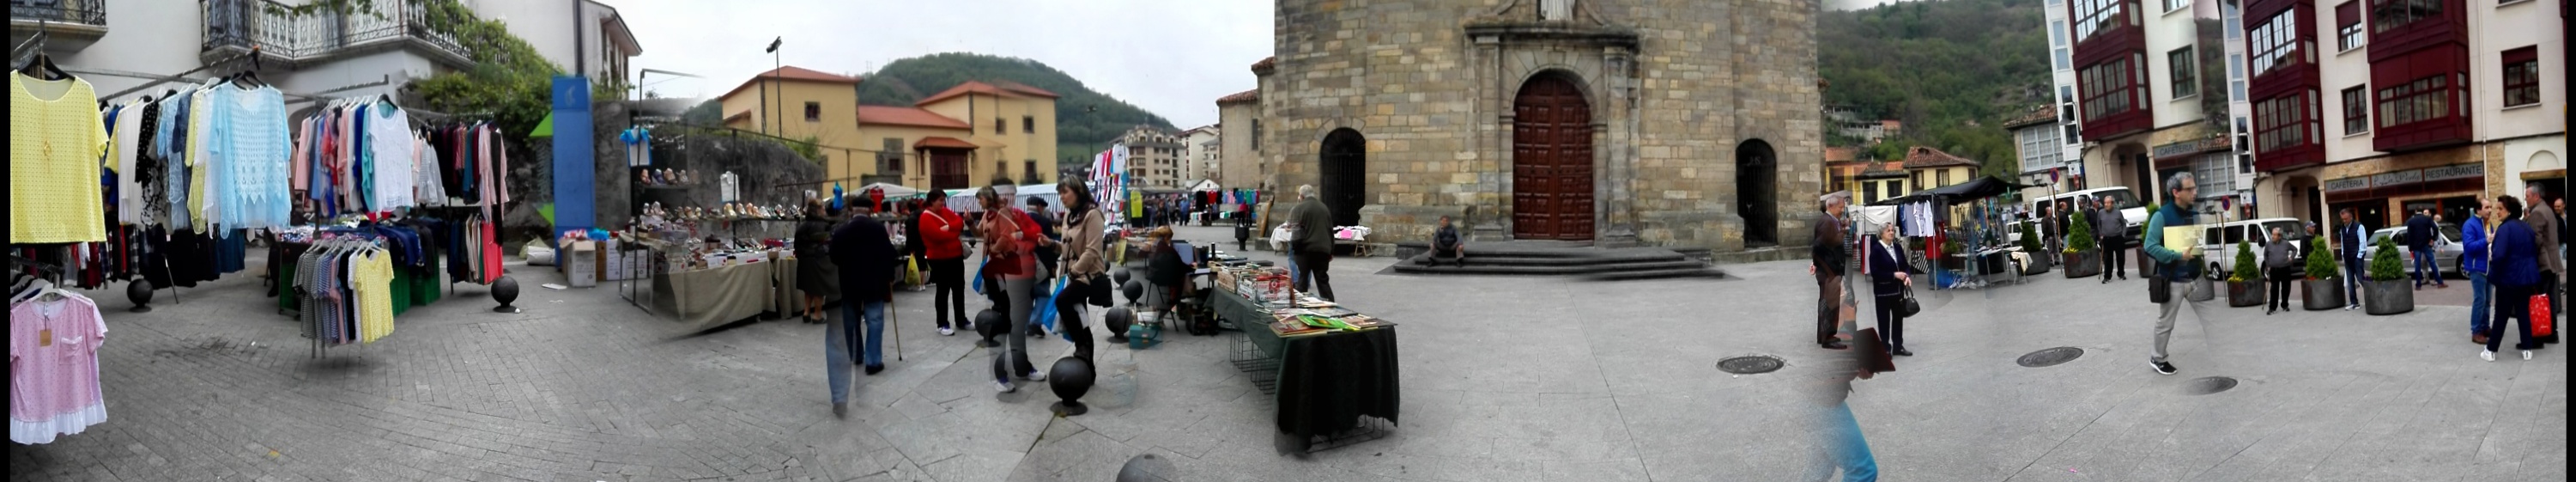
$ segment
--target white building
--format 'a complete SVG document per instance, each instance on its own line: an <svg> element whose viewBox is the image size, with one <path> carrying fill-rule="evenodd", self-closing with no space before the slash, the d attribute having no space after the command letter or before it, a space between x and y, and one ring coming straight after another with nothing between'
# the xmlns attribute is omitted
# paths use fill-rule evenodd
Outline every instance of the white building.
<svg viewBox="0 0 2576 482"><path fill-rule="evenodd" d="M342 13L326 11L300 16L270 10L268 0L13 0L10 35L14 46L41 31L47 36L43 48L62 68L94 84L102 96L121 94L107 100L129 99L162 90L125 91L172 76L191 83L250 69L254 49L260 78L290 95L290 103L318 98L355 97L389 94L413 80L472 66L470 52L451 35L431 26L428 7L410 0L379 0L364 3L366 11ZM560 22L512 21L509 28L568 71L589 73L597 83L626 78L626 61L641 50L615 10L591 1L469 0L462 4L488 20L522 10L535 12L538 4L561 7Z"/></svg>
<svg viewBox="0 0 2576 482"><path fill-rule="evenodd" d="M1130 153L1128 170L1135 187L1150 189L1166 189L1177 190L1183 188L1182 170L1185 147L1177 135L1153 126L1140 125L1132 128L1119 139L1118 143L1126 146Z"/></svg>
<svg viewBox="0 0 2576 482"><path fill-rule="evenodd" d="M1188 182L1218 179L1222 176L1222 168L1219 164L1221 131L1217 125L1208 125L1186 130L1180 134L1181 142L1185 145L1181 178Z"/></svg>

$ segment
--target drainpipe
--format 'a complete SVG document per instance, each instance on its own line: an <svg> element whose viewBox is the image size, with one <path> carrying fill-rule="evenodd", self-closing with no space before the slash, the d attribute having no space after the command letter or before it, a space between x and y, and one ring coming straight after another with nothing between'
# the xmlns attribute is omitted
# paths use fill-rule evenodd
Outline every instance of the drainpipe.
<svg viewBox="0 0 2576 482"><path fill-rule="evenodd" d="M572 0L573 12L573 24L576 67L574 72L578 76L587 78L591 75L586 68L586 55L580 47L583 45L583 4L584 0Z"/></svg>

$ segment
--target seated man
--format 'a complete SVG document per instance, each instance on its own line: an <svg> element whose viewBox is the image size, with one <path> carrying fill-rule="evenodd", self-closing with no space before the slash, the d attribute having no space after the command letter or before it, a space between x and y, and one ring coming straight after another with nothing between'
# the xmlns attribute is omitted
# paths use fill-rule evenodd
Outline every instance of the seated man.
<svg viewBox="0 0 2576 482"><path fill-rule="evenodd" d="M1425 259L1425 265L1436 265L1444 261L1460 266L1464 266L1463 260L1464 254L1462 241L1449 216L1441 216L1439 225L1434 234L1431 245L1432 249L1430 254Z"/></svg>

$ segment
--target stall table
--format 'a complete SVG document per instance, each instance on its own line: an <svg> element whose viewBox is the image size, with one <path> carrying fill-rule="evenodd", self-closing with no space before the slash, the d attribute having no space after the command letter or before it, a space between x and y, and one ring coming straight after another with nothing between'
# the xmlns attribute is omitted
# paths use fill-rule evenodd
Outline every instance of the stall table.
<svg viewBox="0 0 2576 482"><path fill-rule="evenodd" d="M1362 416L1376 417L1394 425L1400 409L1397 336L1394 325L1355 332L1339 331L1282 337L1270 328L1273 318L1270 311L1230 290L1218 289L1209 295L1217 315L1241 327L1252 356L1265 359L1276 368L1275 389L1276 427L1288 440L1286 449L1305 453L1315 436L1336 434L1360 426Z"/></svg>
<svg viewBox="0 0 2576 482"><path fill-rule="evenodd" d="M666 312L675 314L678 321L694 330L702 330L757 316L776 303L773 292L774 272L779 263L761 262L696 270L666 273L656 277L654 283L654 298Z"/></svg>

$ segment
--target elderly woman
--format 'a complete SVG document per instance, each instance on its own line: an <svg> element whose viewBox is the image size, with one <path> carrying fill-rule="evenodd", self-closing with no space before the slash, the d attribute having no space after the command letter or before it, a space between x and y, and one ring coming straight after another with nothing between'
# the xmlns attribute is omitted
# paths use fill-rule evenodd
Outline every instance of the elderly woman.
<svg viewBox="0 0 2576 482"><path fill-rule="evenodd" d="M1014 187L1004 182L978 191L977 197L983 208L983 217L978 230L984 237L985 271L999 281L1003 295L1002 311L1008 316L1007 326L997 330L1007 330L1007 349L997 347L994 375L999 393L1016 392L1013 375L1032 381L1041 381L1046 378L1027 358L1027 339L1034 306L1033 292L1039 270L1034 250L1040 238L1035 222L1025 213L1008 202L1015 196Z"/></svg>
<svg viewBox="0 0 2576 482"><path fill-rule="evenodd" d="M809 200L806 204L803 219L795 226L793 252L797 259L796 288L804 294L805 306L801 313L806 324L819 324L825 321L824 306L829 298L840 295L837 267L828 254L830 234L834 229L833 221L839 216L839 209L829 209L821 200Z"/></svg>

